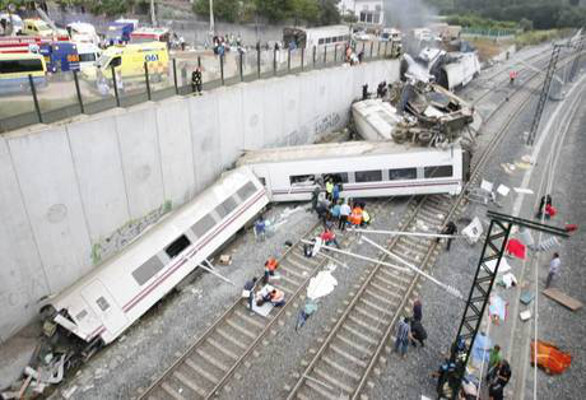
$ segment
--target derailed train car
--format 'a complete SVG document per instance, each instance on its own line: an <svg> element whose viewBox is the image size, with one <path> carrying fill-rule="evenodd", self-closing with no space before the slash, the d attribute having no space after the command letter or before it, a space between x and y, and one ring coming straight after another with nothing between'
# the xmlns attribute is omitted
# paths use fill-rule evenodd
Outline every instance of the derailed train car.
<svg viewBox="0 0 586 400"><path fill-rule="evenodd" d="M199 265L203 263L231 237L266 206L269 200L264 188L254 174L247 167L242 167L226 173L214 184L192 201L165 218L155 226L151 227L119 254L96 268L89 274L47 302L41 311L44 321L57 325L89 344L85 351L112 342Z"/></svg>
<svg viewBox="0 0 586 400"><path fill-rule="evenodd" d="M250 167L266 187L272 202L309 201L315 188L323 185L324 180L329 177L342 184L341 196L345 198L357 198L418 195L443 193L454 195L459 194L469 174L469 156L457 143L444 149L407 144L398 144L391 141L383 142L359 142L354 142L312 145L250 151L239 160L238 165Z"/></svg>

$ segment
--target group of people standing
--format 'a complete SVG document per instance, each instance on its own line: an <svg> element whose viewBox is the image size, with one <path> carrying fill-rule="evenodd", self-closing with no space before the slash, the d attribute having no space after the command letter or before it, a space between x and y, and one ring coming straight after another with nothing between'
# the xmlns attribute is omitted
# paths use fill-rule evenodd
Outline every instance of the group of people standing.
<svg viewBox="0 0 586 400"><path fill-rule="evenodd" d="M425 341L427 338L427 333L422 323L423 315L423 305L420 299L418 298L414 301L412 317L406 316L401 320L397 326L397 330L394 347L395 351L399 353L405 359L410 342L413 347L417 347L418 342L422 348L425 346Z"/></svg>
<svg viewBox="0 0 586 400"><path fill-rule="evenodd" d="M312 209L317 212L318 216L322 221L325 229L332 231L337 224L339 230L344 231L348 226L353 227L363 227L369 225L372 221L372 217L366 209L366 202L357 200L353 201L340 198L340 194L342 190L342 184L330 178L325 182L325 197L321 197L323 191L318 184L314 190L312 197Z"/></svg>

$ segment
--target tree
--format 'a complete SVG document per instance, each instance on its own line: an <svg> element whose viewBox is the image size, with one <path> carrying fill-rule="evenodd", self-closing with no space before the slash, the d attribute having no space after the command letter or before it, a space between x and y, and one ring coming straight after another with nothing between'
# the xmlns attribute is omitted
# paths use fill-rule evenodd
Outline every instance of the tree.
<svg viewBox="0 0 586 400"><path fill-rule="evenodd" d="M320 10L319 21L321 25L328 25L339 24L341 20L341 17L337 6L338 0L320 0Z"/></svg>
<svg viewBox="0 0 586 400"><path fill-rule="evenodd" d="M519 27L525 32L533 30L533 22L530 20L526 18L522 18L519 23Z"/></svg>
<svg viewBox="0 0 586 400"><path fill-rule="evenodd" d="M299 25L301 20L305 21L310 24L313 24L317 22L319 18L320 8L315 0L291 0L291 16L295 21L295 25Z"/></svg>
<svg viewBox="0 0 586 400"><path fill-rule="evenodd" d="M214 0L214 16L219 19L229 22L235 22L239 21L239 17L242 4L242 2L237 0ZM193 6L193 11L198 14L203 15L209 15L209 0L197 0Z"/></svg>

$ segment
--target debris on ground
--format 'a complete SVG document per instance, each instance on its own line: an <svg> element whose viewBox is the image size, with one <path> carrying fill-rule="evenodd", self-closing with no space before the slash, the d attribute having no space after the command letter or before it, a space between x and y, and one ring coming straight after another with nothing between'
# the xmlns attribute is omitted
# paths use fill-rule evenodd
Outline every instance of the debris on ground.
<svg viewBox="0 0 586 400"><path fill-rule="evenodd" d="M520 240L516 239L510 239L507 244L506 247L506 251L508 255L524 260L526 257L526 247Z"/></svg>
<svg viewBox="0 0 586 400"><path fill-rule="evenodd" d="M525 321L529 320L532 316L531 310L526 310L521 312L520 313L520 317L521 321L525 322Z"/></svg>
<svg viewBox="0 0 586 400"><path fill-rule="evenodd" d="M471 223L462 230L462 234L470 245L473 245L479 240L483 233L483 227L481 222L478 217L474 217Z"/></svg>
<svg viewBox="0 0 586 400"><path fill-rule="evenodd" d="M548 288L543 291L543 294L567 308L573 311L577 311L583 307L583 303L562 292L562 291L556 288Z"/></svg>
<svg viewBox="0 0 586 400"><path fill-rule="evenodd" d="M535 349L535 341L531 341L531 365L535 367L535 354L537 351L537 365L550 375L562 374L571 364L572 357L570 354L563 352L555 345L549 342L538 340L537 343L537 349Z"/></svg>
<svg viewBox="0 0 586 400"><path fill-rule="evenodd" d="M499 325L501 321L505 322L507 317L508 311L508 302L503 299L500 296L492 294L490 298L489 305L489 315L493 323Z"/></svg>
<svg viewBox="0 0 586 400"><path fill-rule="evenodd" d="M522 292L520 298L521 303L525 305L528 305L533 301L534 297L534 292L530 290L526 290Z"/></svg>

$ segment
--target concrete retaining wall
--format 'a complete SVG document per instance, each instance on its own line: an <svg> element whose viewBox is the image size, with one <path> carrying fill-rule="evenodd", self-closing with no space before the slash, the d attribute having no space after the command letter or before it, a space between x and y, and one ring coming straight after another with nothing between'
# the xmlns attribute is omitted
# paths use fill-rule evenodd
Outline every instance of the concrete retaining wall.
<svg viewBox="0 0 586 400"><path fill-rule="evenodd" d="M0 300L0 341L4 341L37 315L39 302L43 297L57 293L119 250L150 224L172 209L190 200L234 163L244 149L309 143L345 125L348 120L351 101L360 96L362 84L368 83L372 91L381 80L394 81L398 76L398 61L378 61L355 67L341 67L222 88L198 97L176 98L145 104L129 110L118 109L85 119L56 126L40 127L0 136Z"/></svg>

